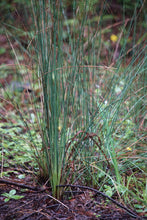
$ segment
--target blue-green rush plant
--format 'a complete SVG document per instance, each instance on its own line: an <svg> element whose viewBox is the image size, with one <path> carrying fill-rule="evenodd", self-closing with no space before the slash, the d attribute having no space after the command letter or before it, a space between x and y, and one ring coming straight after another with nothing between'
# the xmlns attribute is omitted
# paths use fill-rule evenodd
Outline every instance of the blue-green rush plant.
<svg viewBox="0 0 147 220"><path fill-rule="evenodd" d="M134 113L134 109L136 109L144 99L144 94L128 104L127 100L131 98L131 92L135 90L136 79L142 76L145 69L145 47L142 51L138 48L133 50L134 54L129 64L125 69L121 70L121 66L125 60L125 54L127 40L133 26L135 30L136 24L136 10L131 20L127 32L125 31L126 25L125 21L120 37L121 39L123 31L126 34L124 42L117 61L113 65L114 68L104 68L96 70L97 62L100 58L100 48L98 55L95 50L97 41L102 46L101 37L101 27L102 17L100 13L98 27L95 34L90 33L90 22L87 21L88 13L88 0L83 5L80 12L77 12L78 5L76 1L73 2L73 18L68 24L63 2L47 1L33 2L33 12L36 31L35 36L35 47L37 55L38 69L39 80L42 86L43 102L43 117L41 126L42 130L42 149L43 157L41 157L40 165L42 166L42 177L46 172L52 187L53 195L60 196L57 186L62 183L69 182L67 175L74 181L72 175L76 180L80 177L69 174L71 171L75 172L75 167L82 171L83 175L88 171L94 184L98 184L101 174L97 175L95 171L92 167L94 163L100 164L99 170L105 167L108 172L112 182L113 177L112 173L114 172L115 176L113 183L115 183L115 188L118 193L124 192L124 188L122 174L122 164L117 153L122 138L117 139L117 135L124 136L123 130L124 124L127 120L131 122L137 113ZM103 79L103 86L110 85L101 95L104 101L102 103L99 99L101 91L99 75L106 74L106 78ZM87 41L85 42L84 36L85 26L88 33ZM135 32L132 38L134 38L132 48L136 48L135 39ZM66 41L70 44L66 47ZM87 57L84 56L87 49ZM94 140L98 136L98 141ZM124 148L127 150L127 144ZM95 150L99 151L96 154ZM100 163L101 159L104 162ZM124 109L122 113L122 106Z"/></svg>

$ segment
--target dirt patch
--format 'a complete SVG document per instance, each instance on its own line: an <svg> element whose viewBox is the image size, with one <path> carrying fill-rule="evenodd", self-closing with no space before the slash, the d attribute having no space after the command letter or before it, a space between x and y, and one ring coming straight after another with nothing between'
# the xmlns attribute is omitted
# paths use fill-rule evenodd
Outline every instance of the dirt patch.
<svg viewBox="0 0 147 220"><path fill-rule="evenodd" d="M25 196L21 199L16 200L11 198L8 202L3 201L6 197L1 194L8 192L13 188L6 184L1 183L0 188L1 195L0 198L0 220L9 220L13 219L18 220L22 220L26 219L30 220L34 220L38 219L43 220L47 219L54 220L59 220L57 219L66 220L86 220L105 219L109 220L111 219L115 220L124 219L128 220L139 219L143 219L134 213L136 216L132 216L124 210L101 195L97 195L89 190L82 190L77 187L76 191L64 191L62 200L57 200L52 197L50 190L40 191L33 191L29 189L23 189L16 186L14 187L17 193L15 194ZM32 185L29 187L33 187Z"/></svg>

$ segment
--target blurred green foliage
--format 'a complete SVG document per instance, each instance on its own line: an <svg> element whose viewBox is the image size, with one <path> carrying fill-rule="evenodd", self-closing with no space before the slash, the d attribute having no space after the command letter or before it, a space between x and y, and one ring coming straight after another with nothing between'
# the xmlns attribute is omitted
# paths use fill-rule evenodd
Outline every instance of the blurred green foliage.
<svg viewBox="0 0 147 220"><path fill-rule="evenodd" d="M29 0L3 0L1 1L0 2L0 10L1 22L6 22L10 21L12 22L15 18L15 13L21 14L19 13L22 12L22 15L25 16L24 9L29 9L29 8L31 5L31 1Z"/></svg>

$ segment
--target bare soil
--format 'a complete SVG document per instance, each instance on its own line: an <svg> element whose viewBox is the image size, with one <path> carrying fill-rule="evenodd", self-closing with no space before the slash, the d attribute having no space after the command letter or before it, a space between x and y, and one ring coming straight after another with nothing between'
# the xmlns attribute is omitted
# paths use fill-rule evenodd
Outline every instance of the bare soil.
<svg viewBox="0 0 147 220"><path fill-rule="evenodd" d="M88 190L83 191L77 187L77 191L70 192L64 191L62 200L56 200L51 196L51 192L47 189L44 191L38 190L38 191L27 189L21 189L23 188L3 183L0 183L0 220L22 220L26 219L31 220L44 220L48 219L53 220L87 220L104 219L111 220L109 219L117 220L124 219L128 220L139 219L144 219L138 216L137 215L133 217L123 209L112 203L112 202L100 195L96 195L96 194ZM5 197L1 194L7 192L8 194L11 189L16 189L17 193L15 194L25 196L21 199L16 200L11 198L8 203L4 201ZM22 185L22 181L14 179L13 182ZM33 182L29 182L32 184L29 186L32 186ZM29 181L29 178L26 180ZM26 182L23 183L26 184Z"/></svg>

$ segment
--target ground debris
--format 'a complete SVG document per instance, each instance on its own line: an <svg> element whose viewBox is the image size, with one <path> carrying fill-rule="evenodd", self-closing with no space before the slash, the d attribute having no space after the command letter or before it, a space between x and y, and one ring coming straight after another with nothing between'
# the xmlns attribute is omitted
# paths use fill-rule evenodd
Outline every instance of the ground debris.
<svg viewBox="0 0 147 220"><path fill-rule="evenodd" d="M4 196L0 196L0 219L3 220L33 220L48 220L46 219L55 220L90 220L103 219L112 220L110 219L117 220L126 219L130 220L137 219L132 217L127 213L123 210L104 198L100 195L96 197L92 196L95 195L88 190L82 193L76 194L71 197L67 198L67 196L63 197L62 201L60 204L49 196L50 193L42 192L33 192L28 190L21 193L24 197L24 198L17 200L12 199L8 202L4 202ZM1 188L1 194L7 191L8 193L12 188L7 185L7 189ZM17 194L20 194L21 191L17 191Z"/></svg>

